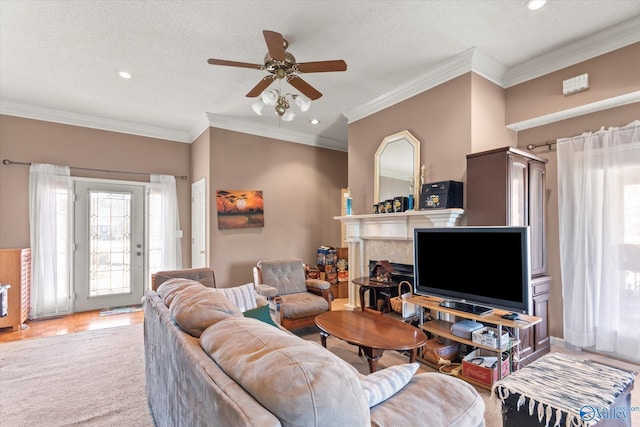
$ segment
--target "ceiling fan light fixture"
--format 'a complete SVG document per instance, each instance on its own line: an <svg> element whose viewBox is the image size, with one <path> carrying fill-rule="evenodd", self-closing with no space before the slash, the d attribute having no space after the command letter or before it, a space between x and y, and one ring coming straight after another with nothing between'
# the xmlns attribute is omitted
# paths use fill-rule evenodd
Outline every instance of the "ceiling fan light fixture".
<svg viewBox="0 0 640 427"><path fill-rule="evenodd" d="M263 103L269 106L275 106L278 101L279 95L279 93L275 90L266 90L262 92L261 97Z"/></svg>
<svg viewBox="0 0 640 427"><path fill-rule="evenodd" d="M264 102L260 101L256 101L256 102L252 104L252 108L255 113L261 116L263 110L266 105Z"/></svg>
<svg viewBox="0 0 640 427"><path fill-rule="evenodd" d="M308 98L302 95L295 95L294 97L294 101L299 108L300 108L301 112L305 112L308 111L311 105L311 100Z"/></svg>
<svg viewBox="0 0 640 427"><path fill-rule="evenodd" d="M291 121L295 118L295 114L289 109L288 108L282 116L282 120L287 122Z"/></svg>

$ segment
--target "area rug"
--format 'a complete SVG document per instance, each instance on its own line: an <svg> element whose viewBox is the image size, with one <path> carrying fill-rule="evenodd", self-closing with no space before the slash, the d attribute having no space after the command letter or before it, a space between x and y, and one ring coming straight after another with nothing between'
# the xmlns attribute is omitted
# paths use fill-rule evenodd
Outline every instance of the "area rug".
<svg viewBox="0 0 640 427"><path fill-rule="evenodd" d="M148 409L145 389L144 368L143 325L137 324L93 331L11 342L0 344L0 425L13 427L32 426L154 426Z"/></svg>
<svg viewBox="0 0 640 427"><path fill-rule="evenodd" d="M99 316L105 316L121 314L137 312L145 310L141 303L137 305L118 307L104 309L99 312Z"/></svg>

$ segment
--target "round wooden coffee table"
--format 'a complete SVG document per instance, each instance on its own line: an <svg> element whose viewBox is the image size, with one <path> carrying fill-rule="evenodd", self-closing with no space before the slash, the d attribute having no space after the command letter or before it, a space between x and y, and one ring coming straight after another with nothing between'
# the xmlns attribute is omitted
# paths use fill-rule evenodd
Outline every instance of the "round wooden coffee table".
<svg viewBox="0 0 640 427"><path fill-rule="evenodd" d="M315 319L315 323L320 329L322 345L326 348L326 338L331 335L359 347L367 359L370 372L375 372L378 362L385 350L394 350L411 351L410 362L414 362L418 348L426 344L427 338L424 332L415 327L398 320L387 317L380 314L358 311L330 311L318 315Z"/></svg>

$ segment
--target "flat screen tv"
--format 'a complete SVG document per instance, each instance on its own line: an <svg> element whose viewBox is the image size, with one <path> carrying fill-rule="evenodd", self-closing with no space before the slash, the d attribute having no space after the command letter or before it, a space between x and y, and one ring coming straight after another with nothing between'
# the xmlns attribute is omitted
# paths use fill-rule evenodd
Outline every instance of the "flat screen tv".
<svg viewBox="0 0 640 427"><path fill-rule="evenodd" d="M443 305L453 302L462 302L461 306L476 305L502 309L517 313L531 314L530 270L529 263L529 227L450 227L448 228L420 228L414 230L414 292L420 295L435 296L444 299Z"/></svg>

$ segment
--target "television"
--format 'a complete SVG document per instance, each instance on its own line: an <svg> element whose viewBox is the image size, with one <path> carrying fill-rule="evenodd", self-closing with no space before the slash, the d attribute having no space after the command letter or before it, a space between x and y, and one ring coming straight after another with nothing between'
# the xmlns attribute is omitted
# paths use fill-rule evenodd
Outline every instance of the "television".
<svg viewBox="0 0 640 427"><path fill-rule="evenodd" d="M490 226L480 227L414 228L414 294L443 298L441 305L481 314L488 312L484 307L504 309L516 313L530 314L532 309L530 285L529 242L529 227Z"/></svg>

